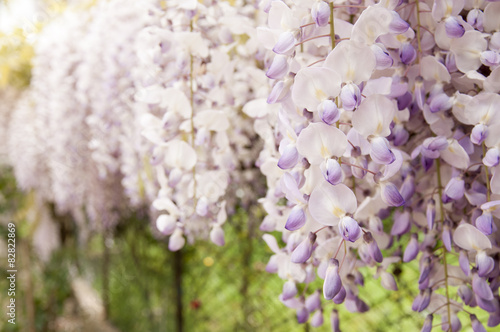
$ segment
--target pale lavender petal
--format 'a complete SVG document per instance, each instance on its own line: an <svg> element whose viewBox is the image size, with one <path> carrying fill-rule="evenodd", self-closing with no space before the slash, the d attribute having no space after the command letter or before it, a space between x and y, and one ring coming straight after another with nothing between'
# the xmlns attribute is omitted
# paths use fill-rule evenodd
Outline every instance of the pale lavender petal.
<svg viewBox="0 0 500 332"><path fill-rule="evenodd" d="M411 174L406 177L401 186L399 191L404 200L407 201L412 197L415 192L416 186L415 181L415 177Z"/></svg>
<svg viewBox="0 0 500 332"><path fill-rule="evenodd" d="M415 80L414 91L415 100L420 110L424 110L425 98L425 90L423 82L423 78L421 76L417 76Z"/></svg>
<svg viewBox="0 0 500 332"><path fill-rule="evenodd" d="M384 288L388 290L396 291L399 289L398 288L397 284L393 275L385 271L383 271L381 275L381 283Z"/></svg>
<svg viewBox="0 0 500 332"><path fill-rule="evenodd" d="M266 266L265 270L269 273L277 273L279 268L278 265L278 256L276 255L272 255L269 260Z"/></svg>
<svg viewBox="0 0 500 332"><path fill-rule="evenodd" d="M428 277L431 270L431 263L430 258L427 257L421 265L420 270L420 274L418 282L421 283Z"/></svg>
<svg viewBox="0 0 500 332"><path fill-rule="evenodd" d="M286 32L282 32L278 38L278 40L273 49L273 53L274 52L278 54L285 54L292 50L294 47L296 41L294 36L292 32L290 31L284 31Z"/></svg>
<svg viewBox="0 0 500 332"><path fill-rule="evenodd" d="M304 226L306 222L306 216L304 211L303 208L298 205L297 205L292 208L292 209L288 218L285 225L285 229L292 231L297 230Z"/></svg>

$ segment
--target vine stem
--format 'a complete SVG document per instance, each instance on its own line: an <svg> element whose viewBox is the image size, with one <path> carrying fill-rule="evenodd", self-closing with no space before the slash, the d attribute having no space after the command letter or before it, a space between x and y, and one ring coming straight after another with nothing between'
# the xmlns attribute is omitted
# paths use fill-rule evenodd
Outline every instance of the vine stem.
<svg viewBox="0 0 500 332"><path fill-rule="evenodd" d="M451 331L451 317L450 298L449 291L448 276L448 272L446 252L446 249L443 245L443 257L444 275L445 289L447 301L446 305L447 307L447 313L449 325L448 331ZM437 176L439 200L440 212L440 218L441 224L444 224L444 208L443 203L441 198L442 196L442 182L440 170L441 165L440 164L440 160L438 157L436 160ZM417 1L417 10L418 8L418 0Z"/></svg>
<svg viewBox="0 0 500 332"><path fill-rule="evenodd" d="M490 195L491 190L490 186L489 171L487 166L483 164L486 178L487 196L487 202L489 202L491 200ZM486 155L486 146L484 142L484 140L482 143L483 157Z"/></svg>
<svg viewBox="0 0 500 332"><path fill-rule="evenodd" d="M334 49L336 45L335 37L334 18L334 6L333 1L329 3L330 13L330 36L332 44L331 48Z"/></svg>
<svg viewBox="0 0 500 332"><path fill-rule="evenodd" d="M416 3L416 7L417 25L417 37L418 51L417 55L418 59L417 60L419 64L420 62L422 53L421 42L421 32L420 28L421 26L420 15L419 0L416 0L415 5Z"/></svg>

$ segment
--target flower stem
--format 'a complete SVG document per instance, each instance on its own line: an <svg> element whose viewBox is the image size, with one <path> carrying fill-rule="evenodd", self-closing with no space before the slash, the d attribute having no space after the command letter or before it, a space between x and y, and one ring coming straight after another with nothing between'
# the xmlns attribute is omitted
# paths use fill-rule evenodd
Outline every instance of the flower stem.
<svg viewBox="0 0 500 332"><path fill-rule="evenodd" d="M489 175L489 171L487 166L483 164L484 169L486 178L487 196L487 202L491 201L490 200L490 192L491 192ZM483 140L482 144L483 154L483 158L486 154L486 146Z"/></svg>
<svg viewBox="0 0 500 332"><path fill-rule="evenodd" d="M451 315L450 300L448 280L448 272L446 252L446 249L443 245L443 257L444 275L445 289L447 301L446 306L447 304L447 312L449 330L447 331L451 331ZM439 197L438 197L440 209L440 218L441 224L444 224L444 208L443 203L441 198L442 196L442 182L440 170L440 159L437 157L436 162L438 189L438 193ZM417 11L418 9L418 0L417 1Z"/></svg>
<svg viewBox="0 0 500 332"><path fill-rule="evenodd" d="M336 45L335 38L334 18L334 6L333 2L331 2L329 3L330 11L330 36L332 44L331 48L334 49Z"/></svg>
<svg viewBox="0 0 500 332"><path fill-rule="evenodd" d="M191 117L190 116L191 134L191 145L194 150L195 148L195 136L194 113L194 90L193 86L194 76L193 70L194 66L194 61L193 56L194 55L190 54L190 73L189 77L190 95ZM193 192L194 208L196 208L197 201L196 194L196 189L197 185L196 180L196 165L194 165L192 169L193 183ZM191 19L190 24L190 31L193 32L193 22Z"/></svg>
<svg viewBox="0 0 500 332"><path fill-rule="evenodd" d="M419 0L416 0L416 6L417 26L417 38L418 48L417 59L417 63L420 63L421 55L422 55L421 40L421 32L420 28L421 24L420 17Z"/></svg>

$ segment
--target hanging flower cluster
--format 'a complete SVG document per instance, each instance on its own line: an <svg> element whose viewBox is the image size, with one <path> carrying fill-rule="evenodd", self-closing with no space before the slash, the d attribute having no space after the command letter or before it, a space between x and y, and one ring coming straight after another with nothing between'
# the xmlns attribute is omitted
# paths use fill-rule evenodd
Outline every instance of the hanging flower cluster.
<svg viewBox="0 0 500 332"><path fill-rule="evenodd" d="M259 40L268 49L266 74L272 84L272 92L257 105L271 104L259 112L253 106L256 130L266 143L257 162L268 182L268 193L261 203L268 214L260 226L263 231L280 231L286 245L281 249L273 235L265 234L264 239L274 253L266 268L286 280L280 298L285 305L296 310L298 322L323 325L323 305L331 300L353 312L367 312L368 306L358 294L363 282L359 267L375 267L383 288L397 290L395 278L388 270L393 263L408 263L418 258L420 267L419 290L411 309L428 314L422 331L431 331L434 315L440 316L443 331L460 331L462 323L456 315L470 307L478 307L489 314L488 326L500 325L500 307L498 288L500 284L498 223L500 199L500 173L499 169L500 127L500 54L500 3L483 1L381 1L376 4L371 1L269 1L263 0L260 7L268 14L267 25L258 28ZM322 291L325 301L320 300L320 290L298 291L297 284L311 284L317 275L324 280ZM470 323L475 331L485 331L482 323L470 312ZM334 309L331 315L333 331L339 331L338 312Z"/></svg>
<svg viewBox="0 0 500 332"><path fill-rule="evenodd" d="M25 189L37 189L47 200L55 202L59 212L71 212L83 222L82 209L95 227L111 227L130 211L152 205L151 213L158 229L163 235L170 235L169 248L174 251L183 247L186 236L192 242L198 237L209 237L218 245L224 245L224 233L221 226L237 204L250 205L263 191L257 180L252 189L248 184L260 176L253 164L260 149L252 127L252 120L242 112L243 105L257 95L264 96L268 93L266 78L261 76L255 56L259 49L254 26L257 21L255 8L244 3L181 1L162 4L152 1L111 0L100 2L89 10L69 10L43 30L35 47L33 76L30 89L14 114L10 134L10 155L20 186Z"/></svg>
<svg viewBox="0 0 500 332"><path fill-rule="evenodd" d="M140 63L134 70L136 107L145 110L141 120L144 135L154 146L152 161L160 186L159 193L152 206L162 212L156 221L157 228L165 235L169 235L169 249L174 251L183 247L187 238L191 243L194 238L209 236L212 242L218 245L225 245L224 233L221 227L239 199L246 206L255 201L262 190L258 182L249 187L248 182L257 180L258 176L254 163L260 147L252 127L252 120L241 111L244 104L258 96L265 96L268 92L266 79L256 65L256 55L259 49L255 28L257 18L255 8L242 2L232 4L224 1L168 1L163 9L155 11L156 21L142 30L137 37L136 49Z"/></svg>

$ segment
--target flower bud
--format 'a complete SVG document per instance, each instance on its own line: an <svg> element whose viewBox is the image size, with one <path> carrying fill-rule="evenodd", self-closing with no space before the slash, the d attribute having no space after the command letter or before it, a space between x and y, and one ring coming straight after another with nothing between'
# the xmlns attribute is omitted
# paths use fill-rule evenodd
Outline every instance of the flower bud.
<svg viewBox="0 0 500 332"><path fill-rule="evenodd" d="M418 243L418 239L417 234L412 234L409 242L404 252L403 258L403 262L409 262L416 258L418 254L419 250Z"/></svg>
<svg viewBox="0 0 500 332"><path fill-rule="evenodd" d="M474 298L474 295L471 289L466 285L462 285L460 286L459 287L457 293L460 297L464 303L465 304L469 306Z"/></svg>
<svg viewBox="0 0 500 332"><path fill-rule="evenodd" d="M331 317L330 317L332 329L333 332L339 332L341 331L339 325L339 315L337 310L335 308L333 311L332 309Z"/></svg>
<svg viewBox="0 0 500 332"><path fill-rule="evenodd" d="M354 109L358 107L361 101L361 94L358 86L354 84L350 83L342 87L340 94L340 98L342 102L342 106L345 110L349 111L353 111Z"/></svg>
<svg viewBox="0 0 500 332"><path fill-rule="evenodd" d="M292 231L297 230L304 226L306 222L306 216L304 211L303 208L298 205L297 205L292 208L292 209L288 218L285 225L285 229Z"/></svg>
<svg viewBox="0 0 500 332"><path fill-rule="evenodd" d="M464 196L465 190L465 184L464 180L460 177L454 177L452 178L451 178L444 190L444 194L450 198L454 200L458 200L462 198Z"/></svg>
<svg viewBox="0 0 500 332"><path fill-rule="evenodd" d="M315 291L315 292L306 298L305 305L306 309L310 312L313 312L321 307L321 302L320 295L319 291Z"/></svg>
<svg viewBox="0 0 500 332"><path fill-rule="evenodd" d="M395 154L391 151L389 143L386 138L378 136L371 140L370 145L371 147L370 156L372 160L379 164L388 165L396 160Z"/></svg>
<svg viewBox="0 0 500 332"><path fill-rule="evenodd" d="M486 332L486 330L485 328L477 318L476 315L472 314L470 316L472 328L473 332Z"/></svg>
<svg viewBox="0 0 500 332"><path fill-rule="evenodd" d="M370 232L364 233L363 240L367 243L368 247L368 251L370 255L375 262L381 263L383 259L382 253L381 252L376 242Z"/></svg>
<svg viewBox="0 0 500 332"><path fill-rule="evenodd" d="M483 164L488 167L493 167L497 166L500 162L500 151L497 147L489 149L486 153L486 154L482 160Z"/></svg>
<svg viewBox="0 0 500 332"><path fill-rule="evenodd" d="M443 244L447 251L450 252L451 252L451 236L450 223L447 219L444 223L444 224L442 232L442 238Z"/></svg>
<svg viewBox="0 0 500 332"><path fill-rule="evenodd" d="M296 313L297 317L297 320L299 324L303 324L303 323L307 322L307 321L309 317L309 313L305 307L302 307L298 309Z"/></svg>
<svg viewBox="0 0 500 332"><path fill-rule="evenodd" d="M423 77L419 76L417 76L415 80L414 89L415 100L420 110L423 110L425 102L425 91L423 81Z"/></svg>
<svg viewBox="0 0 500 332"><path fill-rule="evenodd" d="M392 67L394 61L388 52L378 45L374 44L370 46L372 51L375 56L376 60L376 68L377 70L381 70L386 69ZM411 94L410 96L410 103L411 101Z"/></svg>
<svg viewBox="0 0 500 332"><path fill-rule="evenodd" d="M381 185L381 197L384 202L390 206L392 206L396 207L401 206L405 204L405 201L394 184L390 182L382 182Z"/></svg>
<svg viewBox="0 0 500 332"><path fill-rule="evenodd" d="M393 219L394 221L390 234L394 236L398 236L402 235L406 233L410 230L411 226L411 221L410 214L408 210L406 210L402 213L396 210L396 212Z"/></svg>
<svg viewBox="0 0 500 332"><path fill-rule="evenodd" d="M427 279L431 270L431 261L429 257L426 257L420 267L420 274L418 282L421 283L425 280Z"/></svg>
<svg viewBox="0 0 500 332"><path fill-rule="evenodd" d="M196 206L196 212L199 216L203 217L207 215L208 211L208 199L204 196L203 196L199 199L198 200Z"/></svg>
<svg viewBox="0 0 500 332"><path fill-rule="evenodd" d="M417 53L414 47L409 43L404 43L401 47L399 54L401 62L406 65L410 64L416 59Z"/></svg>
<svg viewBox="0 0 500 332"><path fill-rule="evenodd" d="M460 250L459 259L459 264L462 270L466 276L468 276L470 272L470 265L468 256L466 251L462 250Z"/></svg>
<svg viewBox="0 0 500 332"><path fill-rule="evenodd" d="M415 183L415 179L414 175L410 174L404 179L404 180L399 190L401 195L405 201L408 201L412 197L415 192L416 187Z"/></svg>
<svg viewBox="0 0 500 332"><path fill-rule="evenodd" d="M281 296L281 300L284 301L288 300L292 298L297 294L297 290L295 282L293 280L289 280L283 284L283 290Z"/></svg>
<svg viewBox="0 0 500 332"><path fill-rule="evenodd" d="M480 9L474 8L472 9L471 9L467 15L466 19L467 23L468 23L475 28L480 31L483 31L483 28L484 14Z"/></svg>
<svg viewBox="0 0 500 332"><path fill-rule="evenodd" d="M431 332L432 328L433 315L432 314L428 314L430 315L427 315L425 320L424 321L423 328L422 326L421 332Z"/></svg>
<svg viewBox="0 0 500 332"><path fill-rule="evenodd" d="M342 218L339 222L338 226L340 235L342 236L344 240L352 242L354 242L361 237L361 229L358 224L353 218L347 216Z"/></svg>
<svg viewBox="0 0 500 332"><path fill-rule="evenodd" d="M318 105L318 111L321 118L323 122L329 125L331 125L337 122L340 118L340 112L337 106L333 100L327 99L323 101Z"/></svg>
<svg viewBox="0 0 500 332"><path fill-rule="evenodd" d="M477 218L475 222L476 228L477 228L483 233L486 235L490 235L493 231L493 219L491 213L483 210L483 214Z"/></svg>
<svg viewBox="0 0 500 332"><path fill-rule="evenodd" d="M481 277L485 277L486 276L491 272L494 267L494 259L487 255L485 251L481 250L479 250L476 255L475 261L478 275Z"/></svg>
<svg viewBox="0 0 500 332"><path fill-rule="evenodd" d="M451 17L446 18L444 22L445 22L445 29L446 33L449 38L459 38L463 36L465 32L465 28L463 26L458 20L456 17L449 16Z"/></svg>
<svg viewBox="0 0 500 332"><path fill-rule="evenodd" d="M472 282L472 288L474 292L475 295L480 297L485 300L493 300L494 295L485 278L480 277L477 273L473 273Z"/></svg>
<svg viewBox="0 0 500 332"><path fill-rule="evenodd" d="M225 245L225 241L224 232L220 226L221 225L215 224L212 228L211 232L210 233L210 240L215 244L219 246L223 246Z"/></svg>
<svg viewBox="0 0 500 332"><path fill-rule="evenodd" d="M323 286L323 295L326 300L332 300L339 292L342 286L342 282L339 273L339 263L337 259L331 258L329 262Z"/></svg>
<svg viewBox="0 0 500 332"><path fill-rule="evenodd" d="M308 236L296 247L292 253L290 258L293 263L303 263L307 261L310 257L312 253L314 242L315 244L316 237L317 237L315 233L310 232Z"/></svg>
<svg viewBox="0 0 500 332"><path fill-rule="evenodd" d="M171 251L177 251L181 249L185 244L185 238L183 237L183 233L181 229L177 228L174 232L173 235L170 236L168 245L168 249Z"/></svg>
<svg viewBox="0 0 500 332"><path fill-rule="evenodd" d="M421 291L419 295L414 299L412 306L412 310L417 312L421 312L426 309L430 302L431 292L431 288L424 289L426 290Z"/></svg>
<svg viewBox="0 0 500 332"><path fill-rule="evenodd" d="M412 94L409 92L407 92L401 96L397 97L397 100L398 110L403 110L410 106L411 103L413 98Z"/></svg>
<svg viewBox="0 0 500 332"><path fill-rule="evenodd" d="M435 207L435 203L434 199L429 199L426 210L426 217L427 219L428 229L431 230L433 229L436 213Z"/></svg>
<svg viewBox="0 0 500 332"><path fill-rule="evenodd" d="M323 312L321 309L317 311L316 312L311 319L311 326L316 327L322 326L324 321L323 318Z"/></svg>
<svg viewBox="0 0 500 332"><path fill-rule="evenodd" d="M488 133L487 129L489 128L483 124L477 124L472 130L470 138L471 142L477 145L480 145L486 138Z"/></svg>
<svg viewBox="0 0 500 332"><path fill-rule="evenodd" d="M398 289L396 282L393 275L385 271L382 271L381 276L381 283L384 288L388 290L397 291Z"/></svg>
<svg viewBox="0 0 500 332"><path fill-rule="evenodd" d="M399 16L397 12L393 11L392 12L392 19L389 25L389 31L394 34L402 34L406 32L409 29L410 25Z"/></svg>
<svg viewBox="0 0 500 332"><path fill-rule="evenodd" d="M282 169L288 169L292 168L297 164L299 156L296 146L293 144L288 144L287 146L283 148L281 152L281 156L278 162L278 166Z"/></svg>
<svg viewBox="0 0 500 332"><path fill-rule="evenodd" d="M347 294L344 286L342 286L340 290L337 294L333 299L333 301L335 304L339 304L343 303L346 297L346 293Z"/></svg>
<svg viewBox="0 0 500 332"><path fill-rule="evenodd" d="M330 11L329 5L324 1L320 1L314 3L311 9L311 15L317 26L320 27L326 26L329 23Z"/></svg>
<svg viewBox="0 0 500 332"><path fill-rule="evenodd" d="M280 34L280 35L277 42L273 48L273 52L277 54L285 54L292 50L294 47L296 41L295 40L294 34L290 31L285 31Z"/></svg>
<svg viewBox="0 0 500 332"><path fill-rule="evenodd" d="M497 52L489 50L481 52L480 59L481 63L489 67L493 67L497 66L500 62L500 56Z"/></svg>
<svg viewBox="0 0 500 332"><path fill-rule="evenodd" d="M288 74L289 65L288 64L287 57L282 55L276 55L273 60L266 73L266 76L271 79L279 79L283 78L286 74Z"/></svg>
<svg viewBox="0 0 500 332"><path fill-rule="evenodd" d="M157 218L156 222L156 226L157 228L162 234L167 235L171 235L174 231L176 228L176 218L170 215L165 214L162 214Z"/></svg>
<svg viewBox="0 0 500 332"><path fill-rule="evenodd" d="M326 168L325 166L324 176L327 181L332 185L336 185L342 182L343 176L342 170L340 165L337 160L333 159L328 159L326 162Z"/></svg>
<svg viewBox="0 0 500 332"><path fill-rule="evenodd" d="M452 98L451 98L447 95L445 93L441 93L433 97L430 103L429 108L432 113L436 113L442 111L444 111L450 109L453 105Z"/></svg>

